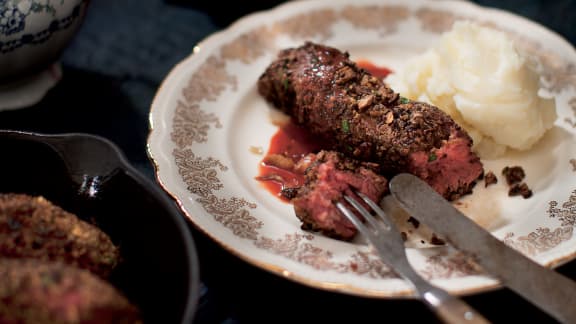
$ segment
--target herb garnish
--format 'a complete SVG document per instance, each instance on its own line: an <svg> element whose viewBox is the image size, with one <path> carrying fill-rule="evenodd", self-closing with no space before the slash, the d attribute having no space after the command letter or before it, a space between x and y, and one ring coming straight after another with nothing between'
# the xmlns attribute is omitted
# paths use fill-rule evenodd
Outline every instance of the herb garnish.
<svg viewBox="0 0 576 324"><path fill-rule="evenodd" d="M350 128L349 121L347 119L343 119L341 123L341 127L343 132L345 133L349 133L350 132Z"/></svg>

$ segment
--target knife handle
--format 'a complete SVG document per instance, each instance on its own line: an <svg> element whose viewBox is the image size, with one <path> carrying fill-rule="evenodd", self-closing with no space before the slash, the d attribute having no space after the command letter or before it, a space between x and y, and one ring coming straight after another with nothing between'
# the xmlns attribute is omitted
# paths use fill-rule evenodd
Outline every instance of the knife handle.
<svg viewBox="0 0 576 324"><path fill-rule="evenodd" d="M435 307L435 311L438 317L446 323L457 324L465 323L476 324L485 324L490 322L486 319L479 313L461 300L456 298L451 298L441 303Z"/></svg>
<svg viewBox="0 0 576 324"><path fill-rule="evenodd" d="M423 298L428 305L435 313L437 317L445 323L452 324L460 324L464 323L475 324L484 324L491 323L486 318L460 298L449 294L442 290L433 288L423 294Z"/></svg>

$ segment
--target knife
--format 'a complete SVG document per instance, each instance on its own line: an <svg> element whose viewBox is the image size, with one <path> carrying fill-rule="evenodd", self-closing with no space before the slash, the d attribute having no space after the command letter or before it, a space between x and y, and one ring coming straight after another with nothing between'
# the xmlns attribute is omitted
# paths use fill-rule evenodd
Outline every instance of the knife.
<svg viewBox="0 0 576 324"><path fill-rule="evenodd" d="M392 178L389 185L391 193L401 208L440 235L451 245L472 257L485 271L496 277L501 283L550 315L557 320L564 323L576 323L576 282L549 268L543 266L532 260L518 251L508 246L458 210L425 182L416 176L402 173Z"/></svg>

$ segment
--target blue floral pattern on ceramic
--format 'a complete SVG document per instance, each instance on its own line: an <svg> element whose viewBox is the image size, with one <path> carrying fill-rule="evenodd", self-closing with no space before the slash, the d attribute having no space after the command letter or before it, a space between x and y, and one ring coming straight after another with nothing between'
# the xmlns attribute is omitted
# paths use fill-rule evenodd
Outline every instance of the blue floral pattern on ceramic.
<svg viewBox="0 0 576 324"><path fill-rule="evenodd" d="M54 5L50 4L50 0L39 1L29 0L0 0L0 34L7 36L24 30L26 17L32 13L39 12L47 12L53 15L55 14L55 10Z"/></svg>
<svg viewBox="0 0 576 324"><path fill-rule="evenodd" d="M79 0L67 17L57 17L58 8L64 5L65 0L0 0L0 55L8 53L26 45L35 45L44 43L56 32L66 29L71 26L80 15L82 6L88 5L89 0ZM52 20L44 29L29 33L24 33L27 27L26 20L37 14L41 14L51 16Z"/></svg>

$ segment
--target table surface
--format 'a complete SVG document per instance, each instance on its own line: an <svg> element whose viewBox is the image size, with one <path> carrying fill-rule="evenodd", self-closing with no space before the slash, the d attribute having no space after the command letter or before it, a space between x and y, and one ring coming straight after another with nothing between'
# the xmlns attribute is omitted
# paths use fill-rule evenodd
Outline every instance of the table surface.
<svg viewBox="0 0 576 324"><path fill-rule="evenodd" d="M230 5L224 11L220 8L212 9L208 1L176 0L100 0L91 2L87 17L79 33L60 59L64 77L38 104L23 109L0 112L0 128L34 131L49 133L82 132L104 136L117 144L135 167L154 180L154 172L146 152L149 106L157 88L171 68L190 53L194 45L210 34L222 29L241 16L255 10L270 8L281 1L251 1ZM190 226L199 254L203 288L195 323L324 322L356 322L397 320L402 322L437 321L425 306L415 300L374 299L357 297L322 291L291 282L248 264L227 252ZM576 29L572 28L576 12L576 0L541 1L527 0L478 0L479 4L505 9L530 18L559 33L572 43L576 44ZM551 318L509 290L503 289L464 297L466 301L494 322L554 322ZM576 261L556 268L560 272L576 280Z"/></svg>

